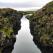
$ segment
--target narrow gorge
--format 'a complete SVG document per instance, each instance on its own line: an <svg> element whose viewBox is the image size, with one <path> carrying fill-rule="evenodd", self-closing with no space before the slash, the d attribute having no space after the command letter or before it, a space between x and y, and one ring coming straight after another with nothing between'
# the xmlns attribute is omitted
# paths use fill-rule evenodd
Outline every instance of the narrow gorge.
<svg viewBox="0 0 53 53"><path fill-rule="evenodd" d="M14 48L16 48L16 44L20 42L17 42L16 36L19 40L23 41L22 40L26 42L22 43L24 45L20 45L25 49L23 50L22 48L23 51L19 53L27 53L25 52L30 53L35 53L32 49L32 46L34 49L35 47L36 45L37 47L36 48L39 48L38 50L35 49L37 51L39 50L40 49L40 50L39 53L49 53L53 53L53 1L50 2L40 9L36 11L30 11L32 12L26 11L27 12L22 11L18 11L10 8L6 8L0 9L0 53L13 53L11 52L16 53L18 53L14 50L18 50ZM22 38L22 39L18 36L20 35ZM26 15L27 15L26 17L22 17ZM33 37L31 40L31 35ZM28 50L25 48L30 48ZM34 42L35 44L35 46L34 46ZM36 52L36 53L38 53L38 52ZM24 25L21 25L22 24ZM16 52L13 52L14 51Z"/></svg>

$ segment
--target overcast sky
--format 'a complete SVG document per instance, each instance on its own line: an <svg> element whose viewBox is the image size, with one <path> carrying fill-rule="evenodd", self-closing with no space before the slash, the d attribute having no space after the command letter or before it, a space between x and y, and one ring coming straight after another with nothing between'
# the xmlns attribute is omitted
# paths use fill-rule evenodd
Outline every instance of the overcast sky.
<svg viewBox="0 0 53 53"><path fill-rule="evenodd" d="M33 9L37 8L35 9L40 8L43 6L47 3L53 0L0 0L0 7L12 8L19 9L21 10L22 8L22 10L27 8L28 9L32 9L33 7Z"/></svg>

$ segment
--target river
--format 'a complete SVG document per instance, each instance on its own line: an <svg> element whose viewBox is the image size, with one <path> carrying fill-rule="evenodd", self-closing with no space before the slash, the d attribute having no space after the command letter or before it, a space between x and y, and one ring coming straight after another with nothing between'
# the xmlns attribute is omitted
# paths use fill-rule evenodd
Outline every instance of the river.
<svg viewBox="0 0 53 53"><path fill-rule="evenodd" d="M21 18L21 28L18 33L18 35L16 35L16 40L13 51L11 52L14 53L42 53L40 51L34 43L33 40L33 38L30 32L29 25L29 20L24 17L26 16L23 16L22 20Z"/></svg>

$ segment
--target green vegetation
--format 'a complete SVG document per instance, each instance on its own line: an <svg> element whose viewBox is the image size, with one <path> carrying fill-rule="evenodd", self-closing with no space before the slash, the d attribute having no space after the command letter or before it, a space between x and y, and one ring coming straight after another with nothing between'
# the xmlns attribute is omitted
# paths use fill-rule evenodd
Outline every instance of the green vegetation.
<svg viewBox="0 0 53 53"><path fill-rule="evenodd" d="M21 23L20 20L22 18L23 14L21 12L18 12L17 11L9 8L3 8L3 9L0 9L0 53L3 53L4 50L5 50L5 47L8 50L9 49L9 52L7 51L9 53L12 51L12 48L14 44L16 39L15 36L18 33L18 30L20 29L20 23ZM10 47L10 49L8 47ZM4 53L6 53L6 51ZM7 48L8 48L8 49Z"/></svg>
<svg viewBox="0 0 53 53"><path fill-rule="evenodd" d="M52 46L53 44L53 1L49 3L41 9L37 10L39 11L34 12L32 16L29 17L30 23L30 27L32 35L36 38L34 39L37 39L37 41L43 44L48 46Z"/></svg>
<svg viewBox="0 0 53 53"><path fill-rule="evenodd" d="M8 18L0 17L0 24L1 28L0 26L0 31L3 35L4 37L8 36L6 37L10 37L10 35L13 31L13 30Z"/></svg>
<svg viewBox="0 0 53 53"><path fill-rule="evenodd" d="M18 11L8 8L2 8L4 9L0 9L0 37L3 33L3 36L10 38L14 33L14 27L15 29L14 24L15 26L17 22L17 24L19 23L21 18L19 17L22 17L22 13L20 12L16 12ZM18 25L18 26L19 26L20 25ZM17 29L17 28L16 27L16 29ZM12 35L12 33L13 33L13 34ZM1 38L2 38L2 37L1 36Z"/></svg>

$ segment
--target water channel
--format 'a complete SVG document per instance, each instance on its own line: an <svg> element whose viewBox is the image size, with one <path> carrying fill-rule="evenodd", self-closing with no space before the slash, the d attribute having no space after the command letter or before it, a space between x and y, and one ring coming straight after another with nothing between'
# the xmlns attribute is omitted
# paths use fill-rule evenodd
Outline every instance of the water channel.
<svg viewBox="0 0 53 53"><path fill-rule="evenodd" d="M25 17L27 16L23 16L21 20L21 28L18 33L18 35L16 35L16 41L14 47L14 51L13 49L12 53L42 53L40 51L34 43L33 40L33 38L30 32L29 24L29 20L26 18Z"/></svg>

